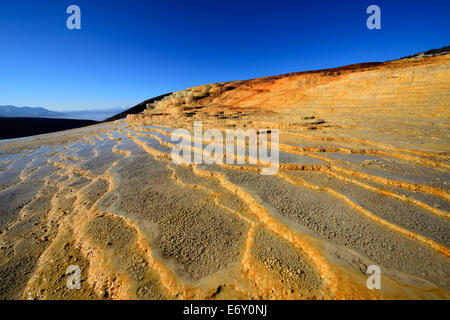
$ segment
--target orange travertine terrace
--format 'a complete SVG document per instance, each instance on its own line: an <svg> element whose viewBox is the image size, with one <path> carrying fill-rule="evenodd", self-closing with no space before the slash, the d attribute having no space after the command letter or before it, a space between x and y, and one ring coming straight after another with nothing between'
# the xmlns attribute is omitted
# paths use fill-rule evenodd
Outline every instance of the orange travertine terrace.
<svg viewBox="0 0 450 320"><path fill-rule="evenodd" d="M338 68L200 86L174 93L147 105L145 112L127 115L126 120L1 143L0 148L0 200L5 204L0 210L0 297L4 299L382 299L450 299L450 232L449 151L450 54L424 55L382 63L365 63ZM178 128L192 129L193 121L201 121L205 129L249 128L279 130L280 167L276 175L262 176L260 164L175 165L171 160L171 130ZM67 290L66 267L76 264L81 270L81 290ZM381 289L368 289L366 272L370 265L380 266Z"/></svg>

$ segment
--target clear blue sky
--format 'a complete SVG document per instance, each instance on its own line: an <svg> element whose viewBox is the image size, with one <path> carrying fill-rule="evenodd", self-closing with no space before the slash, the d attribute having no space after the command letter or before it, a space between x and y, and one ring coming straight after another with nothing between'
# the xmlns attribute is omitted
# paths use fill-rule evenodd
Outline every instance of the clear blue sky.
<svg viewBox="0 0 450 320"><path fill-rule="evenodd" d="M206 1L82 0L0 0L0 104L40 106L58 110L130 106L156 95L207 83L235 80L370 61L383 61L450 44L450 0L386 0L282 1L210 0ZM368 30L366 26L366 7L375 3L381 7L382 30ZM81 7L81 30L67 30L66 25L66 9L71 3Z"/></svg>

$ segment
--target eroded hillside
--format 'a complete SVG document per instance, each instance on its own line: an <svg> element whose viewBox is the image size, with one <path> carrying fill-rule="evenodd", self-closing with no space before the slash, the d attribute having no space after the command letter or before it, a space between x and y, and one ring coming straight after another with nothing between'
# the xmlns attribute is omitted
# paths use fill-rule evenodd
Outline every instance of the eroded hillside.
<svg viewBox="0 0 450 320"><path fill-rule="evenodd" d="M374 142L378 141L388 147L401 147L429 151L448 152L448 120L450 116L450 54L432 57L417 57L381 63L365 63L338 68L307 72L303 72L250 80L206 85L177 92L157 103L148 105L148 110L140 115L130 115L129 120L133 122L138 119L147 123L163 122L172 119L177 119L176 125L182 127L186 123L198 119L216 126L239 126L244 123L253 127L289 129L318 136L330 135L351 138L355 137Z"/></svg>

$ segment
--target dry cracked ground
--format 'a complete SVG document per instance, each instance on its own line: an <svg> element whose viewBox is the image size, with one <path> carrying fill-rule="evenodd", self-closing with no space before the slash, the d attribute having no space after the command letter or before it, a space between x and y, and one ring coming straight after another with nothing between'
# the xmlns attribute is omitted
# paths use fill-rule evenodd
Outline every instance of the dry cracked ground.
<svg viewBox="0 0 450 320"><path fill-rule="evenodd" d="M0 299L439 299L450 299L450 241L449 144L450 56L442 55L434 57L417 57L378 64L366 64L327 70L197 87L173 94L148 107L144 113L130 116L125 120L62 132L0 142ZM280 167L276 175L260 175L261 165L214 164L175 165L171 159L171 132L178 127L192 130L193 120L202 121L204 129L249 128L279 130ZM368 290L366 270L371 264L381 267L381 289ZM81 289L68 289L66 270L72 264L81 269Z"/></svg>

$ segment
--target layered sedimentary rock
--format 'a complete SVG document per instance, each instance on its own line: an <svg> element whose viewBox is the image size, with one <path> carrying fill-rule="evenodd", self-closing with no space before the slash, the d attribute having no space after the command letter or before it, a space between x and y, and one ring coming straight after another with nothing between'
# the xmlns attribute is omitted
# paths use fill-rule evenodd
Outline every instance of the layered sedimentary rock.
<svg viewBox="0 0 450 320"><path fill-rule="evenodd" d="M177 92L157 103L142 114L128 117L130 121L147 122L151 123L173 119L177 119L176 125L180 125L180 121L189 121L197 119L210 122L218 126L234 125L239 126L241 120L253 126L313 131L309 133L320 135L324 129L329 134L345 137L359 137L396 146L408 147L431 151L449 151L441 148L448 145L448 128L450 92L450 54L431 57L417 57L381 63L367 63L316 71L295 73L270 77L200 86Z"/></svg>

